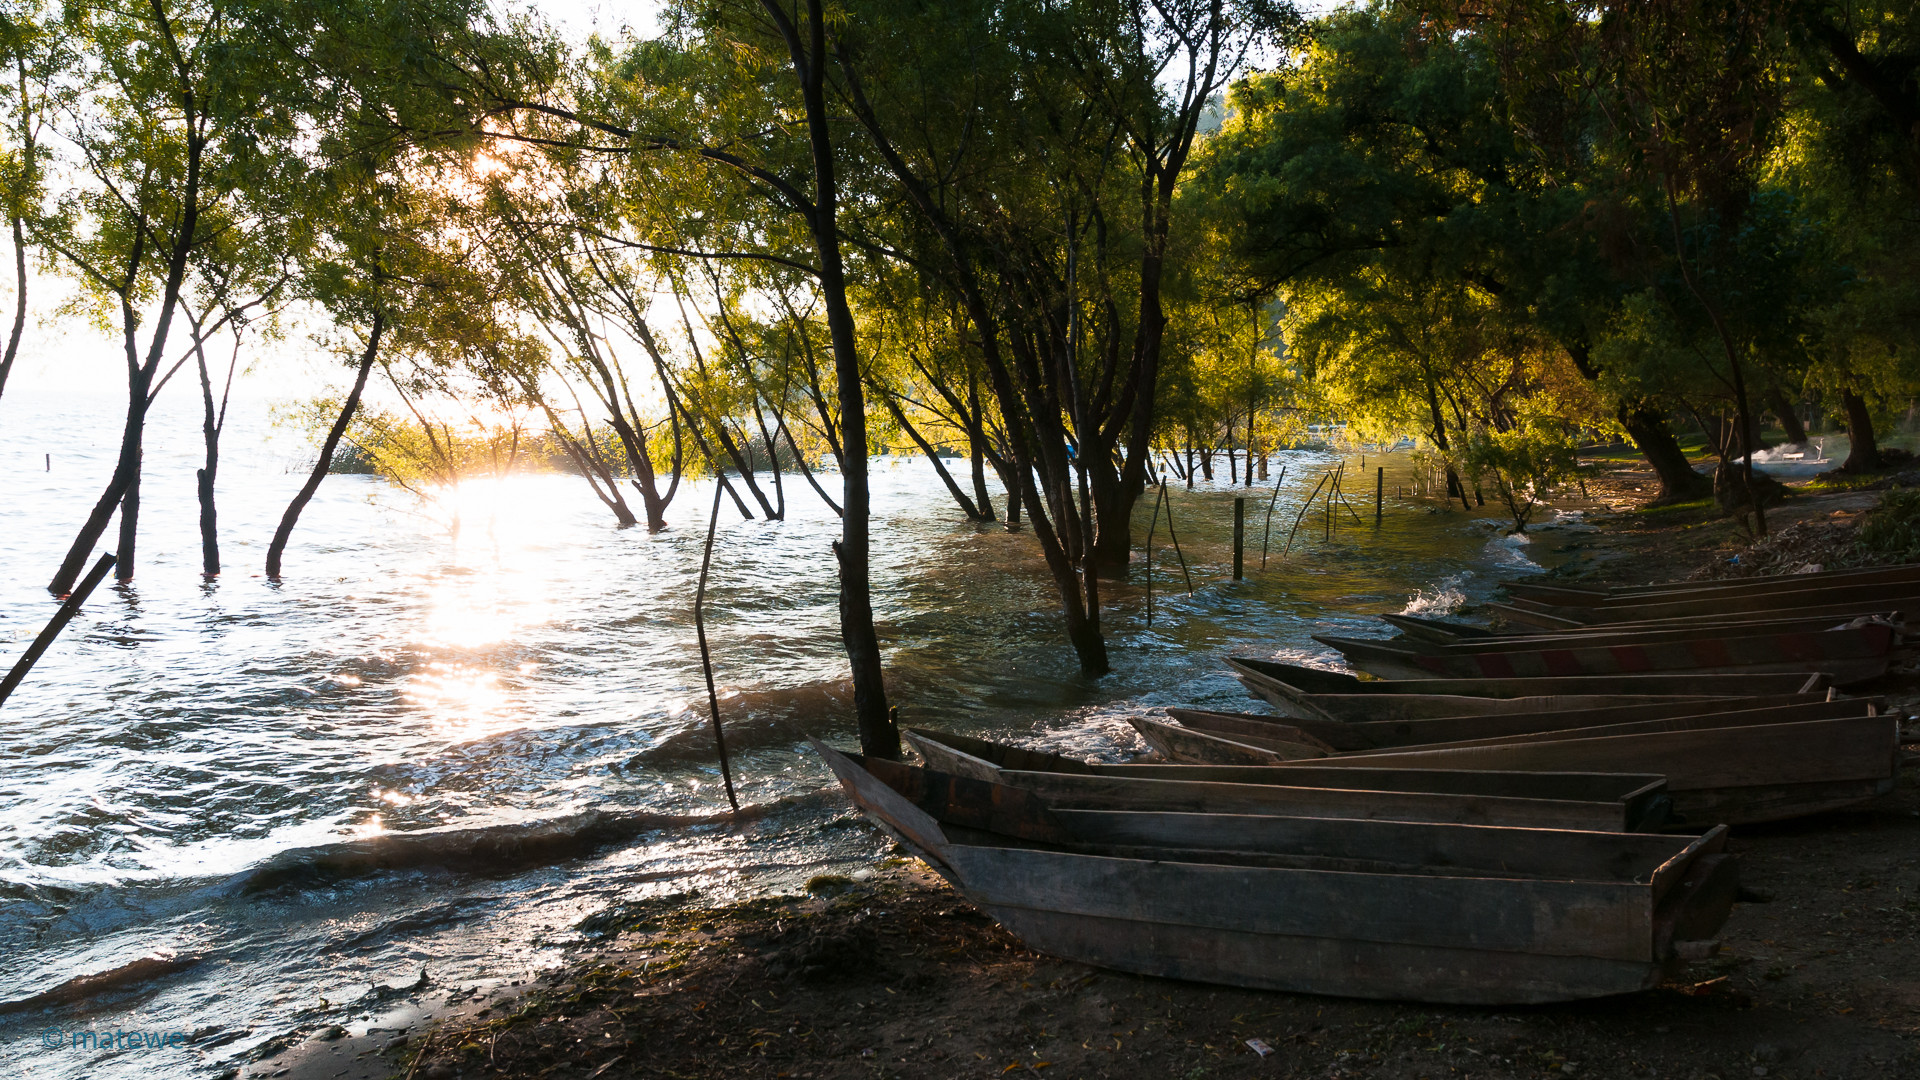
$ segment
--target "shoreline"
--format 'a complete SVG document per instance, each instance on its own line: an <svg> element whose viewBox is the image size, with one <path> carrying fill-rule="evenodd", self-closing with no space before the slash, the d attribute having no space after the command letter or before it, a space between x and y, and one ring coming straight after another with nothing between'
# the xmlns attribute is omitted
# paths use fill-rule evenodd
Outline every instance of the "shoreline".
<svg viewBox="0 0 1920 1080"><path fill-rule="evenodd" d="M608 937L528 984L441 991L439 1005L415 1005L408 1025L355 1037L328 1030L243 1070L241 1076L310 1080L675 1076L906 1077L992 1076L1039 1071L1069 1077L1286 1075L1397 1080L1449 1077L1902 1077L1920 1074L1920 772L1908 767L1895 794L1857 810L1736 831L1729 849L1743 856L1743 898L1726 925L1721 955L1644 994L1568 1005L1493 1009L1337 999L1235 989L1127 975L1031 953L913 858L887 858L864 880L817 878L806 895L768 897L716 907L632 909L608 920ZM1707 502L1642 510L1644 480L1627 467L1591 485L1595 504L1620 506L1558 549L1570 557L1550 572L1560 579L1624 584L1729 573L1739 529ZM1768 515L1783 558L1850 534L1880 494L1857 489L1797 494ZM1903 705L1920 697L1910 660L1886 680L1885 694Z"/></svg>

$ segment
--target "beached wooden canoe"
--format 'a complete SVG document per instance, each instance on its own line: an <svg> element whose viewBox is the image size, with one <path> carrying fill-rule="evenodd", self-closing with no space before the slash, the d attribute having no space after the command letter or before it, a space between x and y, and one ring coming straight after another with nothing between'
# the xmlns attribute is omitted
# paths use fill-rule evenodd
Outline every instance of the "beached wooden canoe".
<svg viewBox="0 0 1920 1080"><path fill-rule="evenodd" d="M1472 651L1466 646L1447 647L1446 655L1430 655L1396 643L1321 635L1314 638L1341 651L1352 664L1379 675L1406 678L1442 676L1464 678L1627 674L1658 671L1727 674L1820 671L1830 675L1836 685L1845 686L1877 677L1885 671L1896 636L1891 626L1870 625L1857 628L1804 633L1783 633L1736 637L1703 637L1645 644L1585 645L1517 651Z"/></svg>
<svg viewBox="0 0 1920 1080"><path fill-rule="evenodd" d="M1602 606L1607 604L1642 602L1651 597L1669 597L1681 594L1696 596L1758 595L1839 586L1920 584L1920 563L1900 566L1853 569L1720 580L1680 581L1644 585L1598 588L1522 580L1502 582L1510 596L1561 606Z"/></svg>
<svg viewBox="0 0 1920 1080"><path fill-rule="evenodd" d="M930 768L1028 790L1058 805L1090 809L1123 809L1215 813L1249 813L1621 831L1653 831L1666 825L1667 802L1659 775L1576 772L1434 771L1389 768L1355 771L1347 767L1317 771L1293 767L1158 764L1093 764L1042 751L1028 750L945 732L910 729L903 734Z"/></svg>
<svg viewBox="0 0 1920 1080"><path fill-rule="evenodd" d="M1527 642L1559 642L1577 639L1611 644L1644 643L1670 639L1675 635L1727 636L1828 629L1861 619L1877 620L1899 627L1903 621L1899 612L1889 609L1862 611L1850 609L1844 617L1825 611L1796 611L1783 618L1777 613L1695 616L1649 622L1588 624L1548 628L1528 627L1524 629L1498 632L1434 620L1409 621L1405 616L1379 615L1383 621L1404 631L1399 642L1413 646L1464 646L1511 650Z"/></svg>
<svg viewBox="0 0 1920 1080"><path fill-rule="evenodd" d="M1590 612L1581 612L1576 618L1557 613L1575 609L1555 608L1523 601L1507 603L1489 603L1485 608L1530 633L1589 632L1621 632L1710 627L1725 629L1779 622L1782 614L1776 611L1676 615L1614 622L1593 622ZM1909 620L1908 614L1882 604L1857 602L1793 608L1791 617L1804 620L1823 619L1837 625L1861 618L1878 618L1905 626ZM1908 609L1920 608L1920 603L1907 602Z"/></svg>
<svg viewBox="0 0 1920 1080"><path fill-rule="evenodd" d="M1732 615L1764 613L1777 618L1796 617L1802 613L1844 606L1880 611L1920 608L1920 581L1879 585L1841 585L1753 595L1703 596L1684 594L1656 595L1640 601L1588 607L1550 605L1514 600L1508 606L1536 610L1542 614L1576 620L1591 626L1620 622L1638 622L1677 617L1723 617Z"/></svg>
<svg viewBox="0 0 1920 1080"><path fill-rule="evenodd" d="M1496 698L1543 696L1685 696L1714 697L1808 693L1827 688L1831 680L1818 672L1720 675L1691 673L1509 678L1448 678L1429 676L1411 679L1364 679L1354 674L1247 656L1230 656L1225 661L1245 683L1258 682L1284 697L1317 694L1421 695L1426 694Z"/></svg>
<svg viewBox="0 0 1920 1080"><path fill-rule="evenodd" d="M1613 771L1660 774L1668 778L1675 825L1738 824L1782 820L1857 804L1892 791L1897 777L1898 719L1890 714L1839 719L1530 741L1522 740L1448 748L1415 747L1345 754L1313 761L1315 776L1343 767L1441 768L1446 769ZM1296 767L1292 762L1267 767L1281 773Z"/></svg>
<svg viewBox="0 0 1920 1080"><path fill-rule="evenodd" d="M1752 637L1779 634L1812 633L1877 624L1886 625L1898 635L1903 629L1890 612L1881 612L1844 622L1824 617L1771 619L1750 623L1724 625L1708 621L1649 629L1618 630L1606 624L1559 631L1506 634L1443 642L1407 635L1384 640L1389 644L1411 651L1435 655L1457 655L1469 653L1518 652L1554 648L1653 645L1703 638Z"/></svg>
<svg viewBox="0 0 1920 1080"><path fill-rule="evenodd" d="M1839 718L1880 709L1885 703L1879 698L1828 699L1813 695L1789 695L1780 697L1712 699L1676 703L1542 713L1470 715L1411 720L1386 720L1353 722L1173 708L1166 711L1183 726L1256 746L1267 746L1272 741L1328 751L1356 751L1495 738L1509 738L1637 722L1718 717L1726 724Z"/></svg>
<svg viewBox="0 0 1920 1080"><path fill-rule="evenodd" d="M1687 958L1707 955L1737 893L1737 867L1723 851L1724 829L1696 837L1661 837L1240 815L1232 816L1041 809L1021 790L838 753L815 743L853 802L884 829L917 851L960 892L1036 950L1117 970L1236 986L1346 996L1473 1004L1541 1003L1612 995L1652 987Z"/></svg>

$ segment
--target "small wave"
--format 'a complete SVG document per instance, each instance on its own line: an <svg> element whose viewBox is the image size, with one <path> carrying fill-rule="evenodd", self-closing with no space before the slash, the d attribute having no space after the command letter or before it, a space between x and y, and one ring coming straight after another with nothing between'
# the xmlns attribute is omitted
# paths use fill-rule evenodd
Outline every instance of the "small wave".
<svg viewBox="0 0 1920 1080"><path fill-rule="evenodd" d="M1538 572L1544 569L1525 555L1525 550L1531 543L1531 538L1526 533L1514 533L1493 538L1487 542L1486 549L1490 562L1497 566Z"/></svg>
<svg viewBox="0 0 1920 1080"><path fill-rule="evenodd" d="M49 990L28 997L0 1003L0 1015L10 1014L61 1005L73 1004L110 992L145 982L195 966L202 960L198 955L180 956L150 956L104 971L72 978Z"/></svg>
<svg viewBox="0 0 1920 1080"><path fill-rule="evenodd" d="M1410 598L1399 614L1421 616L1444 616L1452 613L1467 603L1468 599L1464 589L1466 574L1458 574L1443 579L1435 584L1431 591L1421 588Z"/></svg>
<svg viewBox="0 0 1920 1080"><path fill-rule="evenodd" d="M590 811L542 822L396 833L285 851L229 881L230 886L250 893L289 883L336 879L399 869L435 868L490 873L507 872L569 859L658 830L745 823L818 800L816 793L802 793L726 811L703 814L676 814L641 811Z"/></svg>
<svg viewBox="0 0 1920 1080"><path fill-rule="evenodd" d="M741 691L720 699L721 719L729 751L734 752L789 744L811 735L825 734L838 721L851 715L853 704L851 679L838 679L794 687ZM629 770L652 764L711 761L716 754L705 699L690 702L685 715L691 723L629 758L624 765Z"/></svg>

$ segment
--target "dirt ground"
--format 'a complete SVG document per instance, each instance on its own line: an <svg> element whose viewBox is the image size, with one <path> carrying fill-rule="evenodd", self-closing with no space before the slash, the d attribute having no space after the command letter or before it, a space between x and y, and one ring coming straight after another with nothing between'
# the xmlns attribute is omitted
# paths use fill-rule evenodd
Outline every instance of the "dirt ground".
<svg viewBox="0 0 1920 1080"><path fill-rule="evenodd" d="M292 1078L393 1074L427 1080L463 1077L560 1078L692 1077L933 1078L1043 1073L1051 1077L1310 1077L1331 1080L1437 1080L1454 1077L1737 1078L1920 1078L1920 773L1908 768L1895 795L1868 807L1782 825L1736 829L1730 848L1742 857L1743 897L1724 929L1724 953L1650 993L1572 1005L1490 1009L1347 1000L1235 990L1113 973L1030 953L913 859L895 858L865 881L815 880L812 895L764 899L713 910L663 909L626 913L605 945L528 988L504 988L409 1044L296 1055ZM1572 538L1565 577L1608 581L1661 580L1724 565L1744 544L1734 525L1701 506L1613 516L1600 531ZM1799 496L1775 512L1774 529L1798 522L1850 527L1877 497L1869 492ZM1902 701L1920 699L1911 656L1881 690ZM1593 493L1596 499L1633 504L1635 476L1625 469Z"/></svg>

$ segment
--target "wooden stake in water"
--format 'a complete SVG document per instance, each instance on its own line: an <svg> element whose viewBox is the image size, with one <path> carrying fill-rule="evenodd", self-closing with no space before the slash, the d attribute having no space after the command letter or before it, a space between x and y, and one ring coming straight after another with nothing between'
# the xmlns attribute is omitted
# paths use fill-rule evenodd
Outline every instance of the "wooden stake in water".
<svg viewBox="0 0 1920 1080"><path fill-rule="evenodd" d="M1384 467L1377 467L1376 474L1376 526L1380 526L1382 519L1382 513L1384 482Z"/></svg>
<svg viewBox="0 0 1920 1080"><path fill-rule="evenodd" d="M1165 494L1164 484L1156 485L1156 498L1145 547L1146 577L1146 625L1150 628L1152 624L1153 610L1153 541L1160 512L1161 503Z"/></svg>
<svg viewBox="0 0 1920 1080"><path fill-rule="evenodd" d="M1271 496L1263 533L1262 557L1261 568L1263 572L1266 567L1273 514L1279 493L1285 478L1287 467L1283 465Z"/></svg>
<svg viewBox="0 0 1920 1080"><path fill-rule="evenodd" d="M729 760L725 744L709 648L704 626L703 608L712 550L725 480L716 473L716 489L696 592L694 611L696 630L710 706L710 716L727 796L733 809L738 810L739 806L731 777Z"/></svg>
<svg viewBox="0 0 1920 1080"><path fill-rule="evenodd" d="M1244 580L1243 566L1245 527L1245 498L1235 496L1233 515L1233 580Z"/></svg>
<svg viewBox="0 0 1920 1080"><path fill-rule="evenodd" d="M80 607L104 578L115 562L115 555L103 554L75 590L64 601L59 609L0 683L0 704L3 704L78 611Z"/></svg>

